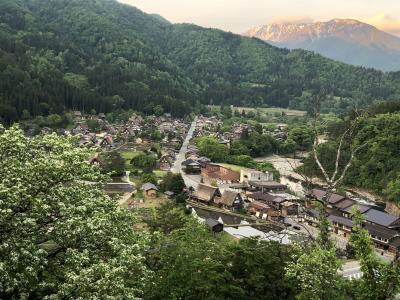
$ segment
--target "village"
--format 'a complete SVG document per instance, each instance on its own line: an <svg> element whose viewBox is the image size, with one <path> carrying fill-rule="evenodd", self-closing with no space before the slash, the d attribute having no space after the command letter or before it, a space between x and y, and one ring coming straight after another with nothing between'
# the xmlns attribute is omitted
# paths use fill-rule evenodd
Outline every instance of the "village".
<svg viewBox="0 0 400 300"><path fill-rule="evenodd" d="M315 200L321 201L327 192L320 188L315 188L306 192L304 198L291 194L286 185L276 181L272 173L243 168L239 172L218 164L215 164L205 157L201 156L196 146L190 144L185 154L186 159L182 164L184 174L192 179L197 177L198 184L190 195L191 199L201 203L232 211L239 211L243 210L259 219L280 222L302 233L303 227L316 228L319 218L319 211L315 209ZM400 250L400 218L389 214L376 207L359 203L355 200L340 194L333 194L328 197L328 218L332 224L332 233L336 236L339 247L345 249L352 226L351 213L353 209L357 209L365 217L365 227L369 232L376 246L379 251L395 254ZM210 134L210 124L215 124L215 120L211 119L200 118L196 125L195 136L204 133ZM247 127L235 127L235 131L230 136L229 141L240 135L240 131ZM227 141L221 139L221 143Z"/></svg>
<svg viewBox="0 0 400 300"><path fill-rule="evenodd" d="M183 196L193 215L210 227L212 231L219 232L224 231L235 238L254 237L286 243L291 243L301 238L317 238L320 211L316 207L315 203L324 199L326 192L322 186L296 193L289 187L286 176L276 177L273 171L262 171L258 169L214 162L202 153L196 141L200 138L210 138L229 149L235 142L254 130L254 126L246 123L234 123L223 134L220 129L223 123L218 116L198 116L193 119L177 119L168 114L160 116L143 116L133 113L126 122L110 123L104 114L92 115L74 111L74 126L69 130L57 130L58 134L75 136L78 146L93 150L93 156L88 160L91 164L106 168L106 153L117 153L116 160L111 159L109 171L113 173L113 181L107 184L105 188L108 193L121 195L120 205L131 209L143 207L155 207L178 196ZM378 252L387 260L400 251L400 218L382 211L379 207L364 204L343 194L333 194L328 197L329 206L326 214L331 223L331 230L338 249L345 251L353 223L351 213L355 208L365 217L365 227L369 232ZM273 129L263 128L261 134L267 134L283 142L287 139L287 124L279 123ZM172 174L181 174L184 184L180 190L167 190L162 181ZM47 134L54 132L49 128L42 128L40 133ZM263 161L257 160L257 165ZM121 168L115 168L120 163Z"/></svg>
<svg viewBox="0 0 400 300"><path fill-rule="evenodd" d="M400 1L280 0L259 1L95 0L0 0L0 299L18 299L263 300L400 300Z"/></svg>

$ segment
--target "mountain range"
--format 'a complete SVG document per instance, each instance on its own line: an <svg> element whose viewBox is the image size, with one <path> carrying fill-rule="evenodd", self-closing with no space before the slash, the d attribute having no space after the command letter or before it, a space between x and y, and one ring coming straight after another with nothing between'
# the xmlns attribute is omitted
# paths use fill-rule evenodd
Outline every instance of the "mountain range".
<svg viewBox="0 0 400 300"><path fill-rule="evenodd" d="M184 116L193 111L201 112L207 104L231 104L239 106L274 106L311 109L311 98L322 91L326 94L323 111L343 112L353 106L364 107L376 101L400 99L400 72L389 73L343 64L308 51L282 49L268 44L256 38L245 37L214 29L203 28L192 24L172 24L160 16L146 14L136 8L121 4L113 0L0 0L0 117L4 123L11 123L21 118L52 114L62 114L67 110L107 112L132 109L151 114L156 106L176 116Z"/></svg>
<svg viewBox="0 0 400 300"><path fill-rule="evenodd" d="M300 24L280 23L269 24L251 29L244 33L245 36L256 37L276 46L291 49L303 49L313 51L329 58L337 60L345 63L388 71L400 71L400 38L380 30L370 25L351 19L334 19L327 22L320 22Z"/></svg>

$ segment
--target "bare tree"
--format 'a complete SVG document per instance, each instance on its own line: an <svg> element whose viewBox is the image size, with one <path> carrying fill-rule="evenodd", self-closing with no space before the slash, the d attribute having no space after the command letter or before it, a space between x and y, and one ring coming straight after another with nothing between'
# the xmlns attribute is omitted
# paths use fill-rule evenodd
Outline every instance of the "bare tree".
<svg viewBox="0 0 400 300"><path fill-rule="evenodd" d="M329 238L329 223L326 217L327 206L330 198L334 191L342 182L353 162L356 154L366 144L360 145L356 145L354 142L354 137L355 131L360 123L361 120L364 115L359 113L356 109L354 112L354 117L350 122L348 127L340 136L338 146L336 150L336 154L333 171L331 175L328 173L327 168L321 161L318 152L318 147L320 144L320 138L319 125L322 124L320 111L322 96L324 95L320 94L314 98L314 114L312 122L312 126L314 133L314 142L312 148L312 152L314 160L322 174L327 184L327 188L325 193L319 201L322 205L320 209L320 232L319 239L321 244L327 247L331 247L331 242ZM344 167L341 168L340 164L342 157L343 148L346 141L350 141L350 148L349 146L350 155L349 159L344 163Z"/></svg>
<svg viewBox="0 0 400 300"><path fill-rule="evenodd" d="M326 182L328 186L327 193L331 192L337 188L342 182L348 170L351 166L354 160L356 154L359 150L365 146L365 144L355 146L355 144L350 145L349 149L350 151L350 157L345 164L341 171L340 168L340 161L342 157L342 153L345 140L353 140L354 138L355 129L357 128L364 114L356 110L354 112L354 117L347 129L341 134L336 152L335 167L332 175L329 175L327 171L325 166L321 163L318 152L318 147L320 144L320 138L319 140L320 133L318 128L318 124L321 124L320 108L321 100L321 94L315 98L314 109L314 114L312 124L313 130L315 135L312 150L314 159L318 167L322 173Z"/></svg>

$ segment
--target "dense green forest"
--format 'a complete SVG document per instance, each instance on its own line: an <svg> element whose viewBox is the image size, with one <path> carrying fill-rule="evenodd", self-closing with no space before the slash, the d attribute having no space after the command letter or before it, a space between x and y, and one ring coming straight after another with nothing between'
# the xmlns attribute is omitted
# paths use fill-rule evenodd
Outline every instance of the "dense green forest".
<svg viewBox="0 0 400 300"><path fill-rule="evenodd" d="M51 2L42 0L0 0L0 116L6 124L25 116L33 116L60 113L66 109L103 112L130 108L153 114L153 107L160 105L167 111L179 117L199 108L199 104L228 103L239 105L265 105L308 109L310 96L322 90L328 95L323 110L344 111L350 106L364 106L376 101L400 98L400 73L387 73L341 64L306 51L290 51L270 46L259 40L247 38L213 29L207 29L192 25L172 25L158 15L147 15L135 8L124 5L112 0L56 0Z"/></svg>
<svg viewBox="0 0 400 300"><path fill-rule="evenodd" d="M121 5L115 1L52 1L51 5L46 1L0 1L0 48L0 88L2 92L0 96L0 114L6 121L18 119L25 108L32 115L62 112L65 108L88 111L93 108L99 112L107 112L119 108L131 108L151 113L153 105L160 104L168 111L181 116L192 109L197 88L183 73L160 53L164 30L168 25L149 15L144 14L138 10Z"/></svg>
<svg viewBox="0 0 400 300"><path fill-rule="evenodd" d="M359 148L355 155L352 165L346 175L344 181L346 185L364 188L386 197L388 199L399 203L400 191L400 164L398 158L400 154L400 139L399 135L400 127L400 119L399 106L398 102L388 102L384 105L372 106L369 113L363 116L355 131L351 139L346 139L344 143L343 152L339 164L342 169L346 165L350 158L350 148L355 149ZM330 122L326 122L326 132L329 138L329 142L319 145L318 150L321 161L324 162L328 172L332 173L334 169L338 144L341 135L348 126L353 115L350 115ZM303 169L308 175L322 176L311 154L305 161Z"/></svg>

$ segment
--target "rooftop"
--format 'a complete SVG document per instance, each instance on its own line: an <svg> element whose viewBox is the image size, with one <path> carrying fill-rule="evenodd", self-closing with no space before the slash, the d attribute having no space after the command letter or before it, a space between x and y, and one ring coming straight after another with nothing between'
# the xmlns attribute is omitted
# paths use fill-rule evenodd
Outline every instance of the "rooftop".
<svg viewBox="0 0 400 300"><path fill-rule="evenodd" d="M323 200L326 195L327 192L324 190L315 188L310 191L311 196L312 196L319 200ZM332 193L329 198L329 203L332 204L338 203L340 201L346 198L343 196L338 194Z"/></svg>
<svg viewBox="0 0 400 300"><path fill-rule="evenodd" d="M220 198L218 202L225 205L229 206L233 206L235 200L238 195L240 196L240 194L236 192L231 192L233 191L226 190L223 194L221 198Z"/></svg>
<svg viewBox="0 0 400 300"><path fill-rule="evenodd" d="M142 185L142 190L146 191L154 189L152 190L158 190L158 189L154 184L150 183L146 183Z"/></svg>
<svg viewBox="0 0 400 300"><path fill-rule="evenodd" d="M249 183L251 186L258 187L276 188L279 188L286 187L286 186L278 182L274 181L249 181Z"/></svg>
<svg viewBox="0 0 400 300"><path fill-rule="evenodd" d="M200 200L208 201L212 200L213 197L217 191L219 191L220 190L216 187L210 186L203 184L199 184L197 189L194 194L194 196Z"/></svg>
<svg viewBox="0 0 400 300"><path fill-rule="evenodd" d="M251 203L250 206L256 209L261 210L268 210L266 209L271 208L266 204L261 202L255 201Z"/></svg>
<svg viewBox="0 0 400 300"><path fill-rule="evenodd" d="M341 224L351 228L352 226L353 228L353 221L350 219L339 216L331 215L329 215L328 218L330 221L335 222L339 224Z"/></svg>
<svg viewBox="0 0 400 300"><path fill-rule="evenodd" d="M368 230L370 234L375 236L383 238L388 240L398 235L397 231L392 230L382 226L373 224L365 224L365 226L364 228Z"/></svg>
<svg viewBox="0 0 400 300"><path fill-rule="evenodd" d="M341 201L335 203L334 206L335 207L341 209L345 209L349 207L352 207L356 202L356 201L348 199L344 199L340 200Z"/></svg>
<svg viewBox="0 0 400 300"><path fill-rule="evenodd" d="M353 205L348 207L344 209L344 211L349 212L351 212L354 208L362 214L366 212L370 209L372 208L369 206L359 204L355 204Z"/></svg>
<svg viewBox="0 0 400 300"><path fill-rule="evenodd" d="M364 215L366 220L373 223L388 227L398 220L399 220L399 217L374 209L369 209Z"/></svg>

